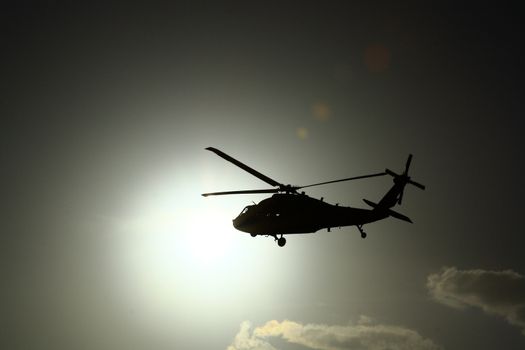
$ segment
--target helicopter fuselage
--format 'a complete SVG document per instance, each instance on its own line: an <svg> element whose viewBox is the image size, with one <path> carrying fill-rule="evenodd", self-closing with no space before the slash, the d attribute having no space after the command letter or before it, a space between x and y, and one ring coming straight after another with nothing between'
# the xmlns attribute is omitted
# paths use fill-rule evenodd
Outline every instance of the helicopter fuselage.
<svg viewBox="0 0 525 350"><path fill-rule="evenodd" d="M340 206L327 203L320 199L312 198L304 194L285 194L279 193L263 200L257 204L248 206L232 221L235 229L255 235L271 235L312 233L322 229L327 229L339 227L356 225L358 226L386 218L389 214L381 210L372 210Z"/></svg>

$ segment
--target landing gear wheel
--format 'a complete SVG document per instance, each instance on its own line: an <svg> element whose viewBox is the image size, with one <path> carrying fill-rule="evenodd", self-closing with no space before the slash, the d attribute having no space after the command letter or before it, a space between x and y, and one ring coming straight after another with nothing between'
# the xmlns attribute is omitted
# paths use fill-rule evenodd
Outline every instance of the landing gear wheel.
<svg viewBox="0 0 525 350"><path fill-rule="evenodd" d="M250 233L251 237L255 237L258 235L255 233Z"/></svg>
<svg viewBox="0 0 525 350"><path fill-rule="evenodd" d="M286 243L286 239L284 237L280 237L277 241L279 247L283 247Z"/></svg>
<svg viewBox="0 0 525 350"><path fill-rule="evenodd" d="M362 225L357 225L357 227L358 229L361 234L361 236L363 239L366 238L367 235L362 228Z"/></svg>

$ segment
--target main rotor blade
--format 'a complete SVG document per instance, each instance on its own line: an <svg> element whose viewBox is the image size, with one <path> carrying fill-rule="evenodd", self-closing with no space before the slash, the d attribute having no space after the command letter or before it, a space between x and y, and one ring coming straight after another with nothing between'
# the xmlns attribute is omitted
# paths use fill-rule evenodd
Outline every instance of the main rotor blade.
<svg viewBox="0 0 525 350"><path fill-rule="evenodd" d="M352 177L343 179L335 180L324 182L307 185L303 186L295 187L296 189L300 189L310 187L322 185L339 182L354 180L368 178L380 176L383 176L387 174L386 172L380 172L382 173L378 173L360 176Z"/></svg>
<svg viewBox="0 0 525 350"><path fill-rule="evenodd" d="M201 195L205 197L210 196L222 195L241 194L252 194L271 193L275 193L279 192L279 189L263 189L259 190L250 190L230 191L221 192L205 193Z"/></svg>
<svg viewBox="0 0 525 350"><path fill-rule="evenodd" d="M244 170L263 181L273 186L283 186L283 185L272 179L264 175L248 166L217 149L213 147L208 147L205 149L213 152L222 158L234 164Z"/></svg>
<svg viewBox="0 0 525 350"><path fill-rule="evenodd" d="M398 177L399 175L391 170L387 168L386 170L385 168L385 173L393 177Z"/></svg>

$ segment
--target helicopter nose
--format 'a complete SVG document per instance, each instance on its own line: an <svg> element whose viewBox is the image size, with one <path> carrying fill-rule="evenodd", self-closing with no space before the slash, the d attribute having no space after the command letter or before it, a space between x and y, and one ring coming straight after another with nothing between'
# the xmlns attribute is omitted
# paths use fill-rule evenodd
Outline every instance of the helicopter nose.
<svg viewBox="0 0 525 350"><path fill-rule="evenodd" d="M245 225L244 225L246 220L245 219L244 217L238 216L238 217L232 220L234 228L238 229L236 230L244 231L243 229Z"/></svg>
<svg viewBox="0 0 525 350"><path fill-rule="evenodd" d="M241 225L241 221L239 217L236 218L232 220L233 224L233 225L236 229L240 229Z"/></svg>

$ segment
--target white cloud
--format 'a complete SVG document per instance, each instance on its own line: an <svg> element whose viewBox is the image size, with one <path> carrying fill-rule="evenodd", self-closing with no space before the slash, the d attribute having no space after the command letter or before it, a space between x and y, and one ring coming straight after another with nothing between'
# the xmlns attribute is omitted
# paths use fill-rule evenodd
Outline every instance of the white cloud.
<svg viewBox="0 0 525 350"><path fill-rule="evenodd" d="M431 340L423 337L415 331L407 328L397 326L374 324L370 318L362 316L356 325L332 326L321 324L304 324L286 320L281 322L273 320L260 327L253 328L246 322L242 322L240 330L227 350L278 350L269 343L269 338L279 337L291 343L297 344L316 350L342 350L346 349L373 350L395 350L400 349L423 350L435 350L442 349Z"/></svg>
<svg viewBox="0 0 525 350"><path fill-rule="evenodd" d="M227 350L278 350L264 340L253 335L251 323L245 320L241 325L239 331L235 337L233 343L229 346L228 346Z"/></svg>
<svg viewBox="0 0 525 350"><path fill-rule="evenodd" d="M459 270L454 267L445 267L438 273L429 275L427 281L427 288L434 299L451 307L462 308L469 306L478 307L487 313L502 316L511 324L520 327L525 336L525 277L511 270L493 271L477 269L473 270Z"/></svg>

